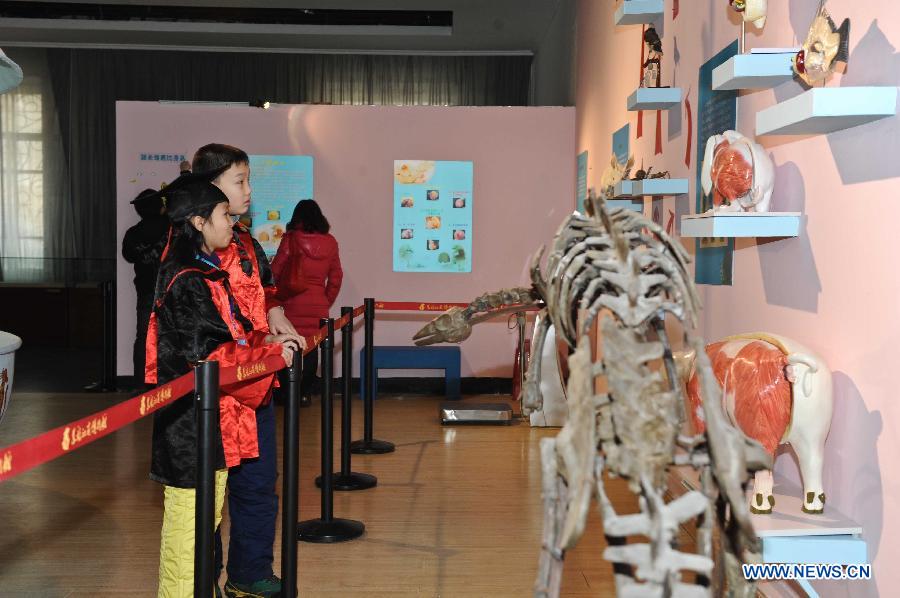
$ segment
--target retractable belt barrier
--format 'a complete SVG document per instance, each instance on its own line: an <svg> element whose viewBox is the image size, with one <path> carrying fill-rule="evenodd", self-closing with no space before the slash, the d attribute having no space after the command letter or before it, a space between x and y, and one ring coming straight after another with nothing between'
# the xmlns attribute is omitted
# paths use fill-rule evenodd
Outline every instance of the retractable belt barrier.
<svg viewBox="0 0 900 598"><path fill-rule="evenodd" d="M10 479L44 463L51 461L108 435L158 410L191 392L195 385L195 374L193 370L176 379L142 394L72 422L65 424L34 437L0 449L0 482ZM272 356L265 359L221 369L219 379L221 386L254 379L273 373L288 366L280 356ZM307 346L304 355L314 350L327 336L327 327L323 327L314 335L306 337ZM340 328L364 313L364 306L359 306L336 322Z"/></svg>
<svg viewBox="0 0 900 598"><path fill-rule="evenodd" d="M0 449L0 482L7 480L49 461L53 460L106 436L156 411L189 393L194 387L194 372L192 371L168 383L118 404L10 446ZM258 378L289 366L280 356L273 356L260 361L225 368L220 371L220 386ZM379 301L374 303L374 309L385 311L441 312L454 307L468 307L469 303L445 302L397 302ZM327 327L323 325L315 335L305 337L307 347L304 351L304 356L317 348L327 336ZM335 329L340 329L365 313L365 305L361 305L334 322ZM522 306L524 311L532 310L535 306Z"/></svg>

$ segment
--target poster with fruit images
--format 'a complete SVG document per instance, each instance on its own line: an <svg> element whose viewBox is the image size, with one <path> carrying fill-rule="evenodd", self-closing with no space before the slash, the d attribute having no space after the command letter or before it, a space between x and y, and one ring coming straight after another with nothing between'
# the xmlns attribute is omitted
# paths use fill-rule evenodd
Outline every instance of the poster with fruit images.
<svg viewBox="0 0 900 598"><path fill-rule="evenodd" d="M254 237L260 244L270 259L274 257L297 202L306 199L313 199L313 157L293 155L250 155L252 197L248 224Z"/></svg>
<svg viewBox="0 0 900 598"><path fill-rule="evenodd" d="M468 161L395 160L394 168L393 272L430 272L471 273L472 263L473 163Z"/></svg>

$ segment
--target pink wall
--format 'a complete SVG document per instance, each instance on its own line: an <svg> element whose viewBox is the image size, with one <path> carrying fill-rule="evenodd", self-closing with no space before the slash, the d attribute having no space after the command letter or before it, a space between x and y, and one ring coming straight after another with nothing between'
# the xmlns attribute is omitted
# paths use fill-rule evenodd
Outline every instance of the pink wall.
<svg viewBox="0 0 900 598"><path fill-rule="evenodd" d="M224 106L119 102L117 106L118 238L138 219L128 202L142 189L177 176L177 163L160 162L156 177L147 168L141 181L135 181L135 159L141 152L190 154L201 145L215 141L238 145L251 154L299 154L315 156L315 195L333 226L333 233L340 243L345 279L333 313L338 316L340 305L360 305L364 296L401 301L469 301L484 292L518 284L527 261L539 245L550 240L564 215L574 209L574 108L473 108L421 107L276 106L267 111L243 106ZM392 273L393 167L394 159L472 160L474 164L474 226L473 265L472 274ZM462 346L463 376L511 376L515 337L502 320L480 326ZM130 375L134 319L133 268L120 258L118 266L118 373ZM430 318L416 314L380 315L376 322L376 344L409 345L414 332ZM361 328L353 339L357 349L363 345Z"/></svg>
<svg viewBox="0 0 900 598"><path fill-rule="evenodd" d="M863 524L877 582L815 583L825 595L893 595L900 581L900 570L892 562L900 552L900 500L892 490L900 486L900 470L891 465L900 451L900 439L888 431L900 427L900 408L896 399L897 346L900 342L898 307L900 267L889 265L896 254L897 185L900 181L900 124L897 117L824 136L760 138L777 166L773 211L803 211L805 229L799 238L765 243L749 240L737 242L733 287L700 287L705 307L700 331L710 340L741 331L766 330L793 337L821 353L834 371L835 411L827 448L825 486L829 503ZM692 167L685 167L686 123L682 109L662 115L663 155L653 157L656 113L644 113L644 138L635 142L636 115L625 111L625 100L638 84L641 26L613 27L614 1L580 0L578 16L577 151L590 151L589 185L596 185L611 152L611 132L630 121L635 159L691 180L691 195L667 201L667 208L693 212L696 144L691 149ZM724 0L681 0L679 17L672 19L672 0L667 0L664 26L658 30L664 41L663 84L683 87L696 111L698 67L739 35L739 22ZM848 73L831 80L830 86L873 85L897 86L900 81L900 7L894 2L830 0L828 7L836 21L851 17L851 54ZM819 0L769 1L769 20L763 32L748 35L749 47L780 47L800 45ZM738 130L752 135L757 111L802 91L798 83L790 82L775 89L743 93L738 103ZM800 478L791 452L779 457L776 471L794 480ZM693 253L693 239L684 242Z"/></svg>

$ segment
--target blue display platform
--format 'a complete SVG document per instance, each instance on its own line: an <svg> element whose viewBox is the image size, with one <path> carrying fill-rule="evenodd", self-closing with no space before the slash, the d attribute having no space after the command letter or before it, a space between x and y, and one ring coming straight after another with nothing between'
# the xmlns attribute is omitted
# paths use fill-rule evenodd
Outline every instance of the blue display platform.
<svg viewBox="0 0 900 598"><path fill-rule="evenodd" d="M461 352L459 346L375 346L373 351L374 373L374 394L377 398L378 369L441 369L445 370L446 392L446 398L450 400L457 400L461 398ZM365 363L365 347L360 352L360 397L365 396L367 382L365 369L361 366Z"/></svg>
<svg viewBox="0 0 900 598"><path fill-rule="evenodd" d="M792 59L797 50L778 53L754 52L734 56L713 70L712 77L712 89L716 91L748 89L763 89L775 87L785 82L793 79Z"/></svg>
<svg viewBox="0 0 900 598"><path fill-rule="evenodd" d="M811 89L797 96L758 112L756 116L756 135L804 135L829 133L857 126L896 115L897 87L825 87Z"/></svg>
<svg viewBox="0 0 900 598"><path fill-rule="evenodd" d="M623 0L615 12L614 20L616 25L650 24L661 21L663 17L664 5L664 0Z"/></svg>
<svg viewBox="0 0 900 598"><path fill-rule="evenodd" d="M682 92L681 88L649 88L641 87L634 91L627 99L627 111L654 110L663 110L672 108L680 105L682 97Z"/></svg>
<svg viewBox="0 0 900 598"><path fill-rule="evenodd" d="M795 237L799 235L800 229L801 214L793 212L769 212L765 213L745 212L738 213L710 214L695 214L682 216L681 223L681 237Z"/></svg>
<svg viewBox="0 0 900 598"><path fill-rule="evenodd" d="M754 527L763 544L763 562L768 563L809 564L836 564L847 565L868 563L867 545L862 536L862 527L832 506L826 505L824 513L818 516L802 512L802 489L786 483L777 483L774 491L775 505L773 513L769 515L750 515ZM818 594L808 580L796 580L810 598L817 598Z"/></svg>

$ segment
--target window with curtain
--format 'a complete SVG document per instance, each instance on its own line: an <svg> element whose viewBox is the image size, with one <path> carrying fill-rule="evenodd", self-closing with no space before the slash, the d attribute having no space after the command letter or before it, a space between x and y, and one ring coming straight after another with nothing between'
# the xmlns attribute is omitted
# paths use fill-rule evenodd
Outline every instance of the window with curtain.
<svg viewBox="0 0 900 598"><path fill-rule="evenodd" d="M26 75L22 85L0 97L0 124L2 131L0 150L0 221L2 225L2 253L4 257L35 258L44 258L44 199L43 140L43 107L40 78ZM31 267L39 267L36 261Z"/></svg>

